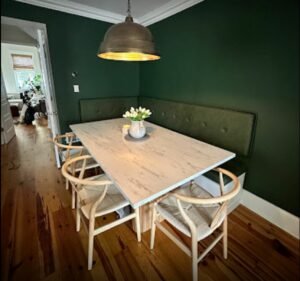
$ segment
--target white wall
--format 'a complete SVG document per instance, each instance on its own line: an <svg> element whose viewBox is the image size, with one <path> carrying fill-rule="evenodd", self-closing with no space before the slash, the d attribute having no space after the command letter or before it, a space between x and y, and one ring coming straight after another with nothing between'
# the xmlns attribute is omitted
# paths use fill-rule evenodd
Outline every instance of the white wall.
<svg viewBox="0 0 300 281"><path fill-rule="evenodd" d="M17 89L15 79L11 54L15 53L16 54L33 55L34 69L36 73L37 74L41 74L41 69L40 65L38 52L36 47L26 46L11 44L1 43L1 66L4 82L6 89L6 91L8 95L12 94L14 95L19 94L19 89Z"/></svg>

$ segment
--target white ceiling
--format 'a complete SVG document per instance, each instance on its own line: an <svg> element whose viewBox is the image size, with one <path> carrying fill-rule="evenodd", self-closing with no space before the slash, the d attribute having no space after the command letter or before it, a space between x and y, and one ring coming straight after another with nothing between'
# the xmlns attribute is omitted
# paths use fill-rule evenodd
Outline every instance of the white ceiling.
<svg viewBox="0 0 300 281"><path fill-rule="evenodd" d="M127 0L15 0L17 1L29 4L47 8L65 12L95 19L112 23L118 23L124 21L127 11ZM131 0L131 13L134 19L134 21L147 26L166 18L205 0Z"/></svg>
<svg viewBox="0 0 300 281"><path fill-rule="evenodd" d="M36 39L21 28L17 26L5 24L1 23L1 43L16 44L30 46L37 46L38 44L37 40Z"/></svg>

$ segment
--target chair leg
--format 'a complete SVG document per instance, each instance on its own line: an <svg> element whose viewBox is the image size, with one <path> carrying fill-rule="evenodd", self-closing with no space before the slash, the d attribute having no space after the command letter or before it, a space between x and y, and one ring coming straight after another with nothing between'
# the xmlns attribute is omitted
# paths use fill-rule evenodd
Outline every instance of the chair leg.
<svg viewBox="0 0 300 281"><path fill-rule="evenodd" d="M150 249L153 249L154 247L155 236L156 228L156 223L155 225L156 217L156 212L155 205L154 203L152 210L152 215L151 228L150 245Z"/></svg>
<svg viewBox="0 0 300 281"><path fill-rule="evenodd" d="M228 229L227 216L226 216L223 222L223 234L224 232L223 241L223 253L224 259L227 259L227 255L229 254L227 254L228 250L227 252L228 244Z"/></svg>
<svg viewBox="0 0 300 281"><path fill-rule="evenodd" d="M94 226L95 222L94 218L90 218L89 223L89 231L88 236L89 234L88 245L88 270L91 270L92 268L93 259L94 237Z"/></svg>
<svg viewBox="0 0 300 281"><path fill-rule="evenodd" d="M76 208L75 207L75 191L73 187L72 189L72 209Z"/></svg>
<svg viewBox="0 0 300 281"><path fill-rule="evenodd" d="M135 211L136 216L135 220L136 226L137 239L139 243L141 240L141 234L140 219L140 212L139 210L141 209L137 208Z"/></svg>
<svg viewBox="0 0 300 281"><path fill-rule="evenodd" d="M66 190L70 189L69 188L69 182L67 178L66 180Z"/></svg>
<svg viewBox="0 0 300 281"><path fill-rule="evenodd" d="M198 281L198 242L197 240L196 233L192 233L192 267L193 281Z"/></svg>

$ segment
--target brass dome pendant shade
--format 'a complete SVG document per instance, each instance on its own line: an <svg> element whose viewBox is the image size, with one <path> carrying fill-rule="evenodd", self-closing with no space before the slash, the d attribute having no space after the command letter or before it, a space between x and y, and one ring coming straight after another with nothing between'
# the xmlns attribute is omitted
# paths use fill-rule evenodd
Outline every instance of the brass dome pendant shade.
<svg viewBox="0 0 300 281"><path fill-rule="evenodd" d="M113 25L108 29L100 46L97 56L104 59L124 61L143 61L156 60L161 59L159 55L155 50L152 34L151 34L150 30L140 24L134 23L130 13L130 0L128 0L128 14L125 20L125 22Z"/></svg>

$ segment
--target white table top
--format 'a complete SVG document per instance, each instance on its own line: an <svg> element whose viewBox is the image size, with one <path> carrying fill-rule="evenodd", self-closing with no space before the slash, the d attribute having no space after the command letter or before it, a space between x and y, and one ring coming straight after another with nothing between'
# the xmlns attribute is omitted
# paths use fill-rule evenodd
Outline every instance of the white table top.
<svg viewBox="0 0 300 281"><path fill-rule="evenodd" d="M151 201L206 172L235 157L235 154L226 150L208 144L148 122L144 122L149 136L146 140L132 141L125 139L122 133L122 126L131 122L122 118L102 121L91 122L72 125L70 127L107 175L115 184L129 201L134 208L141 206Z"/></svg>

